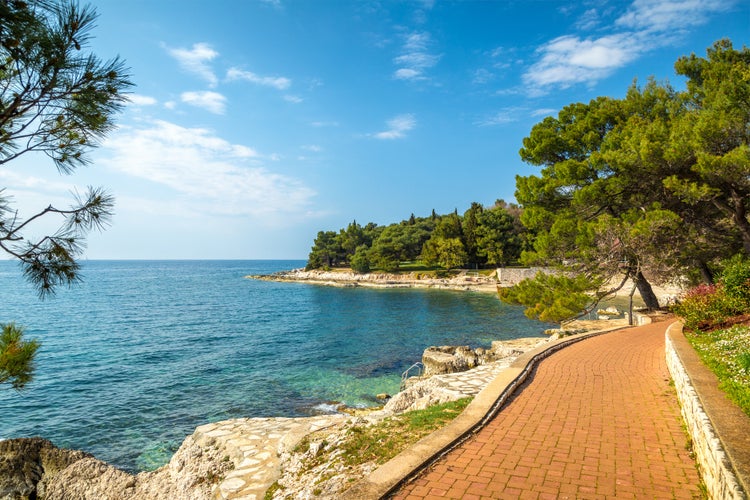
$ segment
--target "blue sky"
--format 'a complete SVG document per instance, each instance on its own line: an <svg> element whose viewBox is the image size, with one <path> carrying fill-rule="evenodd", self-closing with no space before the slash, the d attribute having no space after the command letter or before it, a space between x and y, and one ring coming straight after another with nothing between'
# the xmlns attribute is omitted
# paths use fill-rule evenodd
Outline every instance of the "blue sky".
<svg viewBox="0 0 750 500"><path fill-rule="evenodd" d="M677 57L694 52L704 57L706 48L719 38L730 38L738 49L750 43L750 3L743 0L627 1L445 1L241 0L212 2L188 0L97 0L98 24L91 47L103 59L120 55L131 69L135 86L130 104L118 118L119 127L93 154L94 164L62 177L44 157L20 159L0 172L0 183L14 199L23 216L50 204L68 206L71 190L103 185L117 198L116 215L109 230L89 237L87 259L306 258L317 231L345 227L351 220L389 224L409 217L464 210L474 201L490 206L498 197L512 202L516 176L538 171L520 161L518 151L533 125L571 102L588 101L600 95L621 97L634 79L644 83L649 77L683 86L672 67Z"/></svg>

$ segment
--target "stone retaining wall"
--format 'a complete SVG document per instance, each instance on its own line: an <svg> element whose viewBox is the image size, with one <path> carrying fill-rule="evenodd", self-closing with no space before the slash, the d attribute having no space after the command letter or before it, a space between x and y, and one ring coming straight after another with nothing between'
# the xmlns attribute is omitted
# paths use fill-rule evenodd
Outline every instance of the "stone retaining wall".
<svg viewBox="0 0 750 500"><path fill-rule="evenodd" d="M497 268L497 279L501 287L509 287L517 284L524 279L534 278L538 272L542 271L547 273L552 272L549 268L537 267L532 267L528 268Z"/></svg>
<svg viewBox="0 0 750 500"><path fill-rule="evenodd" d="M716 431L687 370L684 362L675 346L672 335L681 334L681 324L675 323L666 332L665 348L667 365L674 382L681 408L681 412L689 433L701 476L706 486L709 498L720 499L744 500L748 498L737 476L720 438Z"/></svg>

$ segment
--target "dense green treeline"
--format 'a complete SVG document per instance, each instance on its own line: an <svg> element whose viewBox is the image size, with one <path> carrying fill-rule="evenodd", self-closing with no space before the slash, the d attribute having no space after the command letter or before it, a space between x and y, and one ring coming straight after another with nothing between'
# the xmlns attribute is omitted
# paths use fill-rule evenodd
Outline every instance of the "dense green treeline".
<svg viewBox="0 0 750 500"><path fill-rule="evenodd" d="M369 223L363 226L354 221L338 231L319 231L308 258L308 269L340 267L351 267L354 271L363 273L375 269L386 271L396 271L403 262L421 261L425 266L449 269L464 267L478 268L516 263L524 250L529 249L529 233L521 223L521 208L498 199L494 206L485 208L480 203L473 203L461 217L458 212L442 215L436 214L434 209L429 217L415 217L413 213L408 219L385 226Z"/></svg>

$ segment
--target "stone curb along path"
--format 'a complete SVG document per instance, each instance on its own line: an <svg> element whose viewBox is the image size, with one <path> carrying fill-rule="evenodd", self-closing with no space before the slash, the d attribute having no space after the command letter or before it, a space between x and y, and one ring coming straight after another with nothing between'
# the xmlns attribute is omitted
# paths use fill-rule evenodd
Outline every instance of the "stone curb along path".
<svg viewBox="0 0 750 500"><path fill-rule="evenodd" d="M559 339L527 352L520 356L485 387L458 417L445 427L427 436L380 467L345 491L339 498L347 500L373 500L382 498L392 493L400 486L416 476L425 468L432 464L480 429L498 413L502 407L528 377L538 363L553 353L567 346L585 339L600 335L627 327L619 326L613 328L579 334Z"/></svg>
<svg viewBox="0 0 750 500"><path fill-rule="evenodd" d="M715 374L705 366L683 333L683 323L675 322L665 331L665 344L668 367L672 376L680 403L682 416L692 440L697 462L710 497L725 499L746 499L750 490L750 418L719 389L719 381Z"/></svg>

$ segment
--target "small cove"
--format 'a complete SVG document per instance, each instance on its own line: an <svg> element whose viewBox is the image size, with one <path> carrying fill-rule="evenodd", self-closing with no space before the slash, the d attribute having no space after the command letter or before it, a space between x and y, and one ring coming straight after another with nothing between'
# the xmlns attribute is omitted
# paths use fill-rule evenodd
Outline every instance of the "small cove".
<svg viewBox="0 0 750 500"><path fill-rule="evenodd" d="M504 305L492 294L433 290L395 289L385 290L332 288L293 283L262 282L243 278L249 274L264 274L305 265L303 261L85 261L83 285L61 290L55 298L40 302L13 262L0 262L1 323L13 321L26 327L27 337L41 340L36 379L25 392L0 389L0 438L43 436L59 446L83 449L119 467L132 471L152 469L165 463L182 441L199 424L231 418L263 416L304 416L327 410L329 401L339 401L351 406L373 406L375 393L398 391L400 372L419 359L428 345L463 344L486 347L494 340L540 335L548 325L526 319L521 308Z"/></svg>

